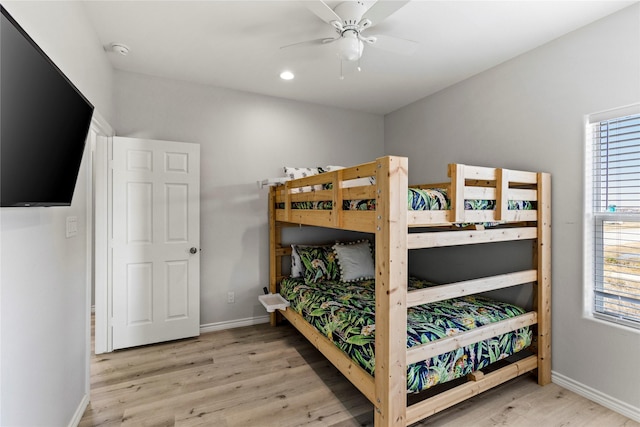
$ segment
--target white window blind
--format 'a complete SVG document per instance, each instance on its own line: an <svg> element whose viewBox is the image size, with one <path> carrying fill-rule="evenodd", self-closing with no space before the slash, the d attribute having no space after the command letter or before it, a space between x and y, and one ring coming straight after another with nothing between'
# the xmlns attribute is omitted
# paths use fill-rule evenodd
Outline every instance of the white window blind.
<svg viewBox="0 0 640 427"><path fill-rule="evenodd" d="M593 309L594 316L634 327L640 328L640 114L635 114L590 124L592 169L593 265L594 266Z"/></svg>

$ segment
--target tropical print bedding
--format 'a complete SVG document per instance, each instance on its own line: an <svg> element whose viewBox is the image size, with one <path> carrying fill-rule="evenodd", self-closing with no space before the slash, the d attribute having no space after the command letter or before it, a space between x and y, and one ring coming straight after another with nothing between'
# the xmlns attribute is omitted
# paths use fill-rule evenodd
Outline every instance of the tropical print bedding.
<svg viewBox="0 0 640 427"><path fill-rule="evenodd" d="M368 280L347 283L336 281L329 281L306 284L303 278L286 278L281 285L281 295L292 303L289 308L296 311L373 376L375 368L374 346L375 334L375 280ZM523 314L525 310L513 305L476 296L468 296L415 307L408 309L407 337L407 348L449 336L496 321ZM449 352L420 363L409 365L407 369L407 391L415 393L444 382L461 377L528 347L531 342L531 330L527 327ZM409 289L417 289L433 285L429 282L410 278Z"/></svg>
<svg viewBox="0 0 640 427"><path fill-rule="evenodd" d="M437 188L431 189L426 189L408 188L408 210L446 210L450 209L450 201L446 189ZM375 210L375 199L369 199L365 200L343 200L343 210ZM310 201L306 202L296 202L292 203L292 209L313 209L328 210L332 209L332 201ZM495 200L465 200L465 210L495 210ZM517 201L509 200L508 205L508 209L513 210L530 210L535 208L532 202L528 201ZM280 204L279 208L284 208L284 204Z"/></svg>

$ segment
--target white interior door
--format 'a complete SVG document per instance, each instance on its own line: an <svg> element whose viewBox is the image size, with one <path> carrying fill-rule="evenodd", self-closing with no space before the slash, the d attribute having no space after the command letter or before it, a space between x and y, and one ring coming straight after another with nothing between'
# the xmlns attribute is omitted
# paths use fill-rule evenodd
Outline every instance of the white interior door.
<svg viewBox="0 0 640 427"><path fill-rule="evenodd" d="M113 349L117 349L177 339L199 335L199 261L200 257L199 212L200 146L196 144L113 137L113 238L112 243Z"/></svg>

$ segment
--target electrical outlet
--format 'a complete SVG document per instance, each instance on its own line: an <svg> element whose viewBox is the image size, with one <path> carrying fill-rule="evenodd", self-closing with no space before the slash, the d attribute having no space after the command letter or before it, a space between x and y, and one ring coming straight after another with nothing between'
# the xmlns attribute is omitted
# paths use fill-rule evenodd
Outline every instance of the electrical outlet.
<svg viewBox="0 0 640 427"><path fill-rule="evenodd" d="M228 292L227 301L229 303L234 303L235 301L235 293L233 292Z"/></svg>

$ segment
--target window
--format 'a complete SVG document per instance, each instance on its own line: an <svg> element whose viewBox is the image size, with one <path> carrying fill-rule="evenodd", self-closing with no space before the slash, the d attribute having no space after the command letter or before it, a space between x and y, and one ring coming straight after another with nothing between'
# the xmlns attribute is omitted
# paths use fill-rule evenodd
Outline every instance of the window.
<svg viewBox="0 0 640 427"><path fill-rule="evenodd" d="M591 175L585 183L592 188L587 192L590 214L587 221L587 238L591 239L587 256L592 258L586 262L591 266L592 287L591 310L594 317L640 328L640 115L635 107L635 113L623 115L614 118L590 120L587 127L587 168L591 168Z"/></svg>

